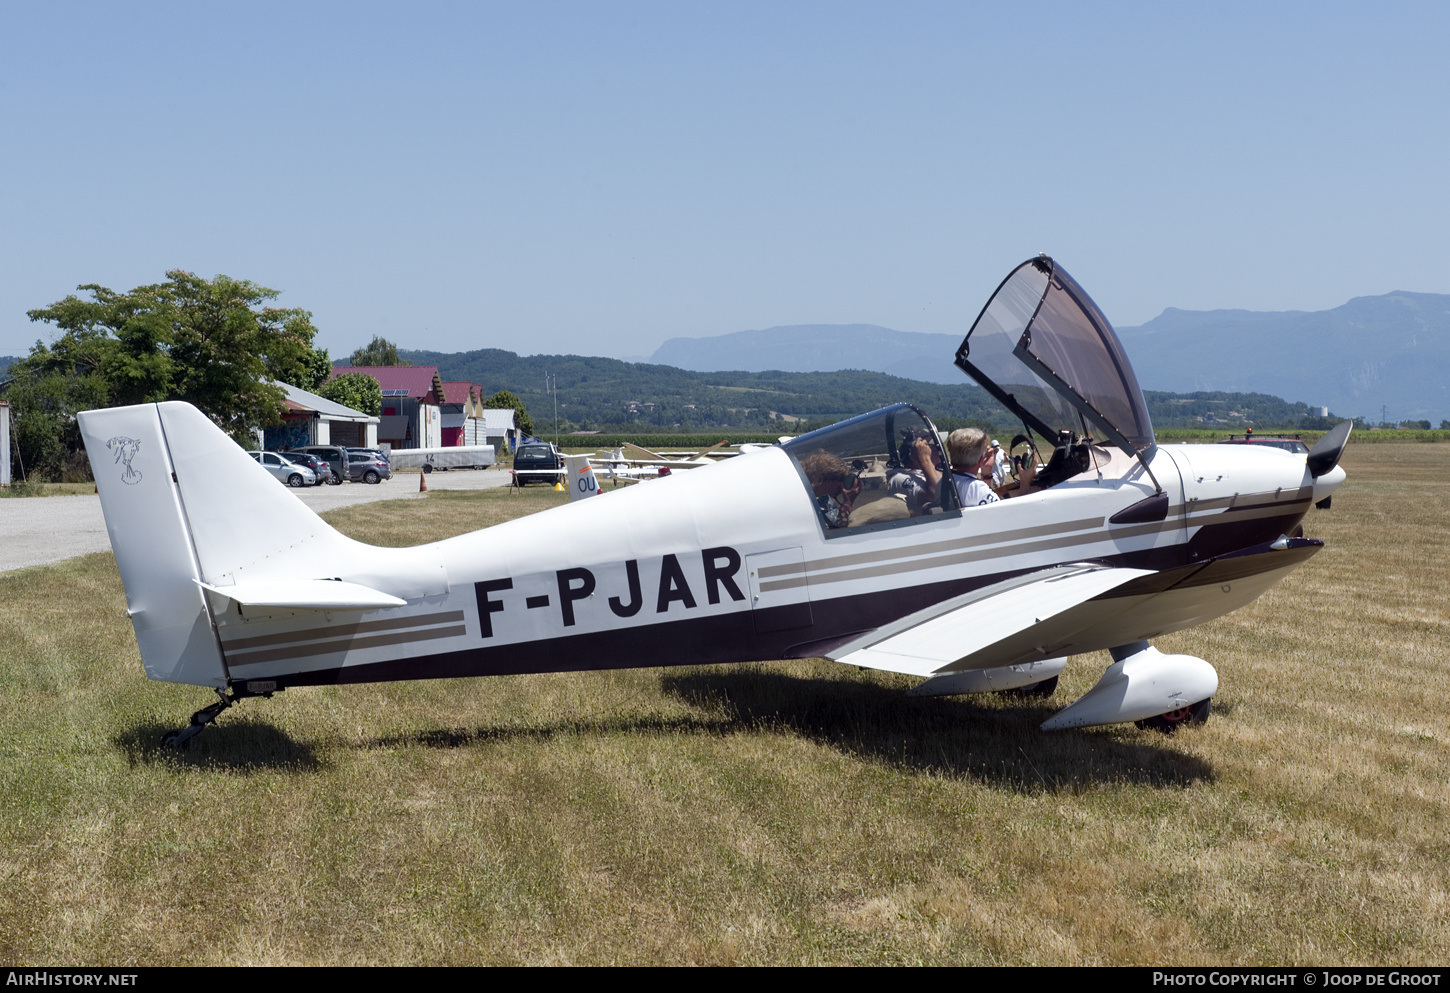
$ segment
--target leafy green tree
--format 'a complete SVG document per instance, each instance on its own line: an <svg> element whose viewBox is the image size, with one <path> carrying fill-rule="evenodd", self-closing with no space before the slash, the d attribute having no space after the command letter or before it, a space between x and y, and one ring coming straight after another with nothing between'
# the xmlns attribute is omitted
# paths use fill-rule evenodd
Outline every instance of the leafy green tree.
<svg viewBox="0 0 1450 993"><path fill-rule="evenodd" d="M375 335L370 344L354 351L348 363L353 366L412 366L411 362L401 359L398 354L397 346L386 339Z"/></svg>
<svg viewBox="0 0 1450 993"><path fill-rule="evenodd" d="M509 391L505 390L494 394L484 400L484 407L488 409L514 409L516 413L516 424L520 432L526 436L534 435L534 427L530 416L527 412L524 402L516 395Z"/></svg>
<svg viewBox="0 0 1450 993"><path fill-rule="evenodd" d="M382 401L381 386L375 378L365 373L349 373L337 377L321 386L317 392L325 398L372 416L380 416Z"/></svg>
<svg viewBox="0 0 1450 993"><path fill-rule="evenodd" d="M181 270L171 270L166 281L120 293L94 283L79 286L90 298L71 295L47 307L28 311L31 320L55 325L61 333L49 344L37 342L29 356L14 363L8 373L16 378L9 391L17 421L24 419L29 456L52 476L79 452L80 441L74 425L75 413L90 408L179 399L194 404L240 441L248 441L252 430L281 420L284 394L276 381L311 386L318 366L309 311L262 306L279 293L248 281L219 276L209 280Z"/></svg>
<svg viewBox="0 0 1450 993"><path fill-rule="evenodd" d="M92 372L79 375L22 375L9 385L5 395L13 410L12 433L26 478L85 482L90 476L74 412L108 405L108 387L103 377ZM9 458L11 453L5 452L0 457Z"/></svg>
<svg viewBox="0 0 1450 993"><path fill-rule="evenodd" d="M326 348L313 348L303 364L304 372L302 380L291 384L314 393L329 381L331 376L332 364Z"/></svg>

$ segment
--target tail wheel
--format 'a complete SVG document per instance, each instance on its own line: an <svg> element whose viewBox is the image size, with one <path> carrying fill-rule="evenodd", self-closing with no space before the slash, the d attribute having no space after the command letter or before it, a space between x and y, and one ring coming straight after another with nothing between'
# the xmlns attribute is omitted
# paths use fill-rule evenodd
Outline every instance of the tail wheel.
<svg viewBox="0 0 1450 993"><path fill-rule="evenodd" d="M1135 722L1136 727L1143 730L1155 730L1165 734L1171 734L1181 727L1204 724L1211 713L1211 697L1188 706L1159 715Z"/></svg>

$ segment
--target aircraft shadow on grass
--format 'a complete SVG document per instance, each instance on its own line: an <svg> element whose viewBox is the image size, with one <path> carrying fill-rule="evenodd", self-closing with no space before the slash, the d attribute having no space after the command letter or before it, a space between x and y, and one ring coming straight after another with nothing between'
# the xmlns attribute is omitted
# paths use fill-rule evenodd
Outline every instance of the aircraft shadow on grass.
<svg viewBox="0 0 1450 993"><path fill-rule="evenodd" d="M842 679L796 676L746 667L665 674L660 678L663 693L708 713L700 716L584 716L543 724L497 725L430 729L380 737L367 742L366 747L464 748L521 740L546 741L560 736L663 735L778 733L798 735L863 759L941 775L972 779L1015 791L1068 790L1109 782L1182 787L1215 779L1211 764L1163 744L1156 734L1143 743L1104 733L1069 733L1050 737L1037 734L1037 725L1056 711L1051 704L1025 701L1005 709L957 698L910 698L882 686Z"/></svg>
<svg viewBox="0 0 1450 993"><path fill-rule="evenodd" d="M1111 782L1156 786L1187 786L1216 778L1211 764L1164 745L1155 737L1143 744L1110 734L1083 732L1043 737L1036 726L1056 710L1051 704L1026 701L998 708L963 698L911 698L879 685L851 680L799 676L744 667L669 673L659 679L663 693L708 713L700 716L592 715L549 723L430 729L379 737L363 743L363 747L465 748L519 740L546 741L563 735L606 736L622 734L670 735L776 733L795 734L862 759L1022 791L1058 791ZM313 773L325 767L314 744L296 739L272 723L253 720L219 721L212 734L182 752L158 745L162 724L148 720L124 731L113 739L132 766L161 764L236 772L285 769Z"/></svg>
<svg viewBox="0 0 1450 993"><path fill-rule="evenodd" d="M547 741L560 736L571 735L598 737L621 734L687 735L692 734L723 734L735 730L727 720L645 715L639 717L593 716L562 720L546 725L533 724L512 726L498 725L473 728L440 728L379 737L368 742L368 747L403 747L420 746L439 749L459 748L523 740Z"/></svg>
<svg viewBox="0 0 1450 993"><path fill-rule="evenodd" d="M243 719L218 723L212 735L193 743L185 750L169 749L160 744L162 734L168 727L152 720L140 723L118 734L113 740L131 766L166 765L235 772L246 772L284 769L299 772L318 772L325 765L318 756L314 744L292 738L287 732L269 722Z"/></svg>
<svg viewBox="0 0 1450 993"><path fill-rule="evenodd" d="M725 712L724 729L732 733L771 727L794 733L864 759L952 777L966 777L1013 790L1070 790L1109 781L1155 786L1184 786L1213 780L1215 774L1210 763L1154 741L1142 744L1110 734L1077 732L1044 737L1037 726L1057 711L1053 704L1026 701L1002 709L964 698L912 698L878 685L842 679L804 677L743 667L736 669L663 675L662 690L695 706Z"/></svg>

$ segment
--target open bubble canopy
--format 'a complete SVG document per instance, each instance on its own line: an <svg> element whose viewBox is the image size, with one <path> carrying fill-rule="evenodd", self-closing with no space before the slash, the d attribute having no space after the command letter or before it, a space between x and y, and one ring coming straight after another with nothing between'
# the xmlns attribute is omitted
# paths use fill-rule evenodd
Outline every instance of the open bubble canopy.
<svg viewBox="0 0 1450 993"><path fill-rule="evenodd" d="M1042 437L1055 442L1062 430L1108 438L1131 456L1154 446L1153 430L1139 384L1117 336L1099 308L1073 278L1048 256L1039 256L1014 268L987 304L957 351L956 364Z"/></svg>

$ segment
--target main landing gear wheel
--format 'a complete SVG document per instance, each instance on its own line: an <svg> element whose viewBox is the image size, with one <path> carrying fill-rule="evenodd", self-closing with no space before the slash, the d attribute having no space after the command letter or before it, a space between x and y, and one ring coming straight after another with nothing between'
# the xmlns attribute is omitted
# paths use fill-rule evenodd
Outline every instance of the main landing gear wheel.
<svg viewBox="0 0 1450 993"><path fill-rule="evenodd" d="M1008 690L1002 691L1002 695L1011 697L1026 698L1047 698L1054 694L1058 685L1059 677L1053 676L1044 680Z"/></svg>
<svg viewBox="0 0 1450 993"><path fill-rule="evenodd" d="M1211 697L1176 710L1135 722L1135 726L1143 730L1155 730L1161 733L1170 734L1184 726L1203 724L1209 717L1211 710Z"/></svg>

